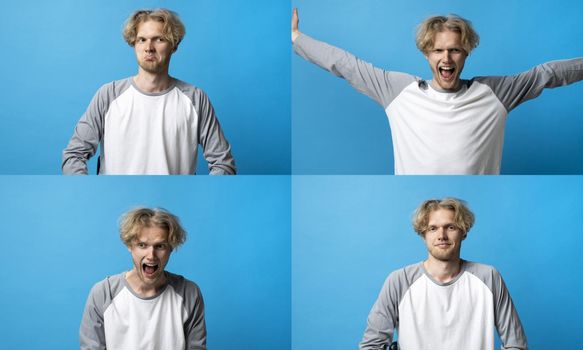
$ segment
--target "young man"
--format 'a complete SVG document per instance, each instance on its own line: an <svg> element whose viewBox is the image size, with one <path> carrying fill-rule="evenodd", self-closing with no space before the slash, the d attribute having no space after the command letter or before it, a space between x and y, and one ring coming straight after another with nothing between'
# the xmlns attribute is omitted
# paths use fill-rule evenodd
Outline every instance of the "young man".
<svg viewBox="0 0 583 350"><path fill-rule="evenodd" d="M413 227L424 241L428 251L428 260L395 271L389 275L368 317L368 325L359 349L382 349L393 340L393 334L397 329L399 349L458 349L489 350L494 349L494 328L498 332L504 349L527 349L526 338L520 321L502 277L493 267L460 259L461 246L474 222L474 215L463 202L457 199L447 198L442 200L428 200L421 204L414 215Z"/></svg>
<svg viewBox="0 0 583 350"><path fill-rule="evenodd" d="M544 88L552 88L583 80L583 58L545 63L521 74L503 77L478 77L468 80L460 79L466 59L479 42L479 38L468 20L455 16L438 16L429 18L419 25L416 40L417 46L429 62L433 77L430 81L404 73L385 71L359 59L350 53L311 38L299 32L297 9L292 14L292 40L295 52L307 60L346 80L356 89L372 98L382 106L388 117L393 139L395 174L499 174L506 118L509 112L523 102L539 96Z"/></svg>
<svg viewBox="0 0 583 350"><path fill-rule="evenodd" d="M103 174L195 174L198 144L202 145L211 175L235 174L236 170L230 146L224 136L213 108L206 94L200 89L169 76L169 62L185 34L184 26L176 14L166 9L136 11L127 21L123 33L125 41L134 48L138 64L138 72L136 76L112 82L101 87L78 123L71 139L63 153L62 174L87 174L87 160L94 155L99 144L101 148L98 173Z"/></svg>
<svg viewBox="0 0 583 350"><path fill-rule="evenodd" d="M93 287L88 298L80 328L80 342L82 350L103 349L189 349L206 350L206 331L204 315L204 305L201 292L197 285L181 276L164 271L173 250L185 242L186 234L177 217L162 209L138 208L127 213L123 216L120 226L120 237L131 253L133 263L133 267L130 271L108 277Z"/></svg>

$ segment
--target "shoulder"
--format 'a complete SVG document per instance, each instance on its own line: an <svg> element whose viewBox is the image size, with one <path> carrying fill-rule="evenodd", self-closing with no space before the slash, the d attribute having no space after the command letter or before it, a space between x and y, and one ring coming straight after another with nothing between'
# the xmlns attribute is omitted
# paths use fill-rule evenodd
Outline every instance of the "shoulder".
<svg viewBox="0 0 583 350"><path fill-rule="evenodd" d="M120 272L120 274L109 276L102 280L96 283L92 288L90 292L90 299L96 304L106 305L110 303L115 297L124 287L124 274Z"/></svg>
<svg viewBox="0 0 583 350"><path fill-rule="evenodd" d="M96 96L102 99L106 99L110 101L114 100L129 88L132 84L131 77L113 81L102 85L97 91Z"/></svg>
<svg viewBox="0 0 583 350"><path fill-rule="evenodd" d="M191 296L198 297L202 294L198 285L194 282L180 275L172 273L167 271L168 284L179 294L184 297L187 296Z"/></svg>
<svg viewBox="0 0 583 350"><path fill-rule="evenodd" d="M186 95L195 97L196 96L206 96L206 94L201 88L187 82L178 79L174 79L174 84L176 88Z"/></svg>
<svg viewBox="0 0 583 350"><path fill-rule="evenodd" d="M463 261L464 267L463 265L464 270L474 274L499 274L496 268L493 266L481 263L469 261Z"/></svg>
<svg viewBox="0 0 583 350"><path fill-rule="evenodd" d="M463 261L463 270L478 278L481 281L492 291L497 289L500 284L502 283L502 279L500 274L496 268L490 265L467 261Z"/></svg>
<svg viewBox="0 0 583 350"><path fill-rule="evenodd" d="M404 267L394 271L390 273L386 280L385 285L387 287L396 287L401 290L406 290L418 279L423 276L423 272L422 263L415 263Z"/></svg>

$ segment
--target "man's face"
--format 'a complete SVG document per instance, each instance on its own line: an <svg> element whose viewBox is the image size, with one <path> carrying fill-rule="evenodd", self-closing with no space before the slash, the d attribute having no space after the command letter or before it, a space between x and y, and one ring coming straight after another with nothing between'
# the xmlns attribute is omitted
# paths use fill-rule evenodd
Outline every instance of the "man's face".
<svg viewBox="0 0 583 350"><path fill-rule="evenodd" d="M166 40L163 34L163 24L154 20L148 20L138 25L136 39L134 46L135 51L139 65L144 71L155 74L163 73L168 71L169 64L171 56L174 51L170 42Z"/></svg>
<svg viewBox="0 0 583 350"><path fill-rule="evenodd" d="M171 247L168 242L168 232L164 229L153 225L148 227L143 228L135 240L128 249L131 253L134 265L134 272L144 287L151 288L156 288L165 282L164 270L172 251Z"/></svg>
<svg viewBox="0 0 583 350"><path fill-rule="evenodd" d="M454 221L454 215L453 211L446 209L438 209L429 214L428 228L424 234L424 239L430 256L441 261L453 261L459 259L461 247L461 241L465 238L465 234L456 225Z"/></svg>
<svg viewBox="0 0 583 350"><path fill-rule="evenodd" d="M429 63L433 76L433 86L445 90L450 90L454 91L459 87L460 77L466 60L467 54L462 47L460 33L452 31L446 30L441 32L437 32L435 36L434 47L425 56Z"/></svg>

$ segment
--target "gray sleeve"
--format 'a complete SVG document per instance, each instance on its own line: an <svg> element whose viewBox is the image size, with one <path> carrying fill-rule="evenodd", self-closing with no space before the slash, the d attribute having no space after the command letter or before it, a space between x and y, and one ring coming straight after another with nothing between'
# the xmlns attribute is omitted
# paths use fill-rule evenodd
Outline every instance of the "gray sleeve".
<svg viewBox="0 0 583 350"><path fill-rule="evenodd" d="M346 79L355 89L371 98L381 105L384 109L396 98L405 87L418 79L408 74L396 72L391 72L383 70L372 65L343 50L325 43L316 40L304 34L300 34L295 41L293 46L296 53L308 61L315 64L337 76Z"/></svg>
<svg viewBox="0 0 583 350"><path fill-rule="evenodd" d="M205 316L204 303L201 291L196 284L187 281L185 295L190 296L185 299L186 307L189 315L184 325L186 343L187 343L186 350L206 350L206 338L207 334L206 331Z"/></svg>
<svg viewBox="0 0 583 350"><path fill-rule="evenodd" d="M95 154L103 136L104 119L108 106L106 87L104 86L96 93L88 107L76 126L73 135L63 153L62 160L62 174L67 175L82 174L86 176L88 172L86 162Z"/></svg>
<svg viewBox="0 0 583 350"><path fill-rule="evenodd" d="M103 316L105 308L108 303L107 298L108 293L104 287L105 281L97 284L92 288L86 303L80 326L79 336L80 338L80 350L102 350L106 349L104 326L104 320Z"/></svg>
<svg viewBox="0 0 583 350"><path fill-rule="evenodd" d="M493 288L495 311L495 322L497 330L501 340L501 349L527 349L527 340L520 320L505 284L500 274L495 270L493 270Z"/></svg>
<svg viewBox="0 0 583 350"><path fill-rule="evenodd" d="M77 124L69 143L63 152L62 163L62 173L65 175L80 174L87 174L88 172L86 163L96 152L99 145L103 138L105 117L111 103L131 85L131 78L115 81L104 85L99 89L93 98L86 111Z"/></svg>
<svg viewBox="0 0 583 350"><path fill-rule="evenodd" d="M383 349L392 342L394 331L398 326L398 306L403 285L404 279L399 275L400 271L392 273L386 280L376 301L369 314L367 322L367 326L362 339L359 345L359 350L379 350Z"/></svg>
<svg viewBox="0 0 583 350"><path fill-rule="evenodd" d="M224 135L212 105L207 95L201 89L196 89L194 98L196 99L195 104L198 108L199 120L199 125L198 129L199 137L199 141L203 149L203 153L205 158L208 163L210 175L236 175L236 169L235 161L231 153L231 147Z"/></svg>
<svg viewBox="0 0 583 350"><path fill-rule="evenodd" d="M488 77L481 77L473 78L477 81L488 85L507 110L509 112L523 102L530 100L540 95L544 88L553 88L566 85L583 80L583 58L577 58L577 59L554 61L542 64L520 74L512 76Z"/></svg>
<svg viewBox="0 0 583 350"><path fill-rule="evenodd" d="M527 344L527 340L520 320L507 288L500 274L494 267L470 262L466 262L466 270L478 277L491 290L493 297L495 324L496 328L501 340L501 349L508 349L523 350L528 349Z"/></svg>

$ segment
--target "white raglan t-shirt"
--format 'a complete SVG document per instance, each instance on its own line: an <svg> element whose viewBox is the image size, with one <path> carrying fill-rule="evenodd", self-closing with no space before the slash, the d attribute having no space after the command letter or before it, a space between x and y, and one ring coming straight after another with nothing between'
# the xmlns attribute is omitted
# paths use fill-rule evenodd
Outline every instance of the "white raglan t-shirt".
<svg viewBox="0 0 583 350"><path fill-rule="evenodd" d="M446 350L457 349L494 350L494 331L498 332L504 349L527 349L526 338L519 318L507 289L499 273L491 266L466 261L462 261L462 267L455 279L447 283L441 283L433 279L425 270L422 263L411 265L390 274L369 314L367 327L360 345L360 350L380 349L385 345L392 342L395 331L397 331L399 347L403 350Z"/></svg>
<svg viewBox="0 0 583 350"><path fill-rule="evenodd" d="M339 77L346 79L354 88L370 97L382 106L388 118L393 137L394 167L396 175L451 175L500 174L505 125L508 113L520 104L541 94L544 88L556 87L583 80L583 58L550 62L537 66L530 70L514 76L502 76L478 77L468 80L462 80L460 89L455 92L447 92L434 89L427 81L409 74L384 70L360 59L346 51L301 34L294 42L294 50L300 56Z"/></svg>

